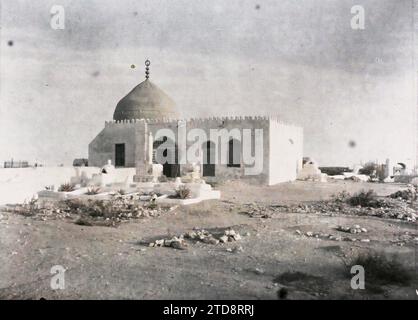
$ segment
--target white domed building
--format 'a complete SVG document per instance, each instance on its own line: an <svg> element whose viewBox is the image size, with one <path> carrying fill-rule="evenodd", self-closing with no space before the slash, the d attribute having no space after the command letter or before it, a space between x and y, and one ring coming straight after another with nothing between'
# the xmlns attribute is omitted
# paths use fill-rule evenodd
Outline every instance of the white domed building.
<svg viewBox="0 0 418 320"><path fill-rule="evenodd" d="M135 87L119 101L114 111L113 120L106 122L104 129L89 143L89 166L104 166L110 159L116 168L127 167L136 167L136 181L145 181L151 175L156 163L163 167L163 175L167 178L185 177L190 170L198 171L204 180L215 181L242 179L270 185L282 182L295 180L299 171L302 167L303 147L303 128L282 123L278 118L269 116L245 116L180 119L174 101L156 85L149 80L149 60L146 64L146 79Z"/></svg>

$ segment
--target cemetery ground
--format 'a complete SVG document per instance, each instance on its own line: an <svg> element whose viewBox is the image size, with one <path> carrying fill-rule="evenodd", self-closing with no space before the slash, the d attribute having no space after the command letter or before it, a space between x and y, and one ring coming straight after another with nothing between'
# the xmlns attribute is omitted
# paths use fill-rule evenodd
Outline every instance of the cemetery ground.
<svg viewBox="0 0 418 320"><path fill-rule="evenodd" d="M387 209L387 214L364 214L357 205L353 210L359 210L359 214L322 205L343 191L353 194L362 190L373 189L381 199L407 186L401 184L365 183L350 181L337 181L322 183L296 181L272 186L256 186L238 182L230 182L216 186L222 193L221 200L211 200L190 206L169 208L164 214L130 219L112 226L80 222L80 217L72 214L54 217L25 216L3 208L0 212L0 298L7 299L275 299L418 299L417 256L418 236L417 223L396 214L392 217L393 206ZM350 267L357 257L365 257L365 289L352 290L351 281ZM64 274L65 289L51 289L51 267L61 264L66 270ZM181 246L164 246L163 238L170 241L176 236ZM218 239L230 233L225 243ZM369 208L370 213L380 209ZM312 203L322 204L311 208ZM412 201L408 206L416 208Z"/></svg>

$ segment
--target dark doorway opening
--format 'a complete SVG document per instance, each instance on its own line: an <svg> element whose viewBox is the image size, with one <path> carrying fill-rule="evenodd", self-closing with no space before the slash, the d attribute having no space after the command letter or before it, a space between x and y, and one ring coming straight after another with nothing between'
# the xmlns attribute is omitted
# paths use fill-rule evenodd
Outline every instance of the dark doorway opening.
<svg viewBox="0 0 418 320"><path fill-rule="evenodd" d="M115 144L115 166L118 167L125 167L125 144Z"/></svg>
<svg viewBox="0 0 418 320"><path fill-rule="evenodd" d="M178 148L176 144L171 140L166 137L162 137L164 138L157 140L153 142L153 163L159 163L157 153L157 149L161 144L165 143L163 155L168 161L164 163L161 163L163 166L163 173L166 177L171 178L180 177L180 166L178 163Z"/></svg>
<svg viewBox="0 0 418 320"><path fill-rule="evenodd" d="M215 152L215 143L211 141L207 141L207 142L203 144L203 176L215 176L215 158L214 160Z"/></svg>

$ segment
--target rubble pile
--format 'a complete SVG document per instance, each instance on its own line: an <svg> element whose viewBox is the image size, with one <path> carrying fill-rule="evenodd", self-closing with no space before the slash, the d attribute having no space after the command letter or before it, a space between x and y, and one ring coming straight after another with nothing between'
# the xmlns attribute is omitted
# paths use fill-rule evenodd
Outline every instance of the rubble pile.
<svg viewBox="0 0 418 320"><path fill-rule="evenodd" d="M349 237L344 237L336 235L326 233L309 231L303 234L300 230L296 230L296 234L303 235L310 238L315 238L324 240L341 241L345 241L354 242L358 241L363 242L370 242L370 239L366 239L364 238L360 239Z"/></svg>
<svg viewBox="0 0 418 320"><path fill-rule="evenodd" d="M77 199L57 201L40 201L32 199L31 201L26 203L7 207L5 211L8 211L26 216L30 216L35 219L44 221L51 220L74 218L78 222L81 218L87 225L94 225L96 221L101 225L111 225L132 219L152 217L158 217L176 209L176 206L170 207L160 207L150 202L143 202L133 197L115 196L107 200ZM113 223L100 224L100 221L112 222Z"/></svg>
<svg viewBox="0 0 418 320"><path fill-rule="evenodd" d="M5 211L14 213L28 217L33 217L34 219L43 221L61 219L70 218L71 214L61 208L56 206L51 203L45 203L41 204L36 200L33 199L28 202L24 202L23 204L8 205L8 206L4 208Z"/></svg>
<svg viewBox="0 0 418 320"><path fill-rule="evenodd" d="M240 234L236 232L232 229L227 229L229 230L225 230L224 236L223 234L219 239L219 240L221 243L225 243L235 241L241 240L241 238Z"/></svg>
<svg viewBox="0 0 418 320"><path fill-rule="evenodd" d="M404 190L400 190L390 195L391 198L400 200L411 201L417 200L417 191L418 191L416 187L412 185L408 185L408 188Z"/></svg>
<svg viewBox="0 0 418 320"><path fill-rule="evenodd" d="M399 235L396 239L390 241L391 243L396 245L398 246L402 246L410 244L411 245L418 245L418 234L413 234L408 232L404 232L404 233Z"/></svg>
<svg viewBox="0 0 418 320"><path fill-rule="evenodd" d="M400 197L405 196L409 197L414 194L410 189L407 190L399 191L402 196L392 197L380 197L371 202L373 205L368 206L352 205L347 201L349 194L345 195L344 199L336 197L330 200L324 200L298 204L278 204L262 205L254 203L245 204L241 213L246 214L253 218L271 218L280 213L303 213L329 215L342 214L362 216L373 216L386 218L398 219L413 222L418 218L417 209L417 202L400 200Z"/></svg>
<svg viewBox="0 0 418 320"><path fill-rule="evenodd" d="M198 229L191 232L187 233L186 233L184 237L188 239L201 241L205 243L212 244L218 244L219 242L219 240L215 238L212 234L207 231L203 229Z"/></svg>
<svg viewBox="0 0 418 320"><path fill-rule="evenodd" d="M173 247L179 249L183 249L186 245L185 239L203 242L203 243L215 245L221 243L225 243L229 242L238 241L242 239L239 233L234 230L230 228L225 230L223 234L218 239L212 234L208 231L203 229L195 229L190 232L176 236L170 239L162 239L149 243L149 247Z"/></svg>
<svg viewBox="0 0 418 320"><path fill-rule="evenodd" d="M242 212L246 214L253 218L268 218L272 217L273 210L274 212L276 207L272 207L264 205L257 203L253 202L255 203L248 203L244 204L245 211Z"/></svg>
<svg viewBox="0 0 418 320"><path fill-rule="evenodd" d="M187 245L184 240L184 239L183 235L178 236L180 237L175 236L169 239L160 239L150 243L149 244L150 247L170 247L181 250L185 249L185 248Z"/></svg>
<svg viewBox="0 0 418 320"><path fill-rule="evenodd" d="M336 229L339 231L345 232L353 234L360 233L366 233L367 231L367 229L363 228L358 225L355 225L351 227L347 226L338 226Z"/></svg>

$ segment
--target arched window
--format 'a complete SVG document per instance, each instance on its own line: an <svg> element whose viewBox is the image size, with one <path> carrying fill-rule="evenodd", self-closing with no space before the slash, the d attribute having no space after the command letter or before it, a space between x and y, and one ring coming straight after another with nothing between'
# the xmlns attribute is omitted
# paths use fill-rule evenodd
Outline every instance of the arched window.
<svg viewBox="0 0 418 320"><path fill-rule="evenodd" d="M235 139L231 139L229 140L228 149L228 162L227 167L240 167L241 165L241 150L240 145L241 147L240 141L239 141Z"/></svg>

